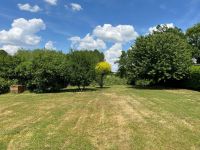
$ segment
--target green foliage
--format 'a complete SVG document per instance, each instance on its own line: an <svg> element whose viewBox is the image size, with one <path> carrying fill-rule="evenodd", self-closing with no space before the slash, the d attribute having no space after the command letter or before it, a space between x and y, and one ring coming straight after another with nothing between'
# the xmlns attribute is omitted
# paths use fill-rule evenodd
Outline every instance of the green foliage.
<svg viewBox="0 0 200 150"><path fill-rule="evenodd" d="M87 86L90 85L95 78L95 66L99 61L103 61L101 60L105 58L104 57L101 52L95 51L73 51L69 54L68 59L69 57L69 64L70 80L70 84L74 86L78 86L79 90L82 85L83 89Z"/></svg>
<svg viewBox="0 0 200 150"><path fill-rule="evenodd" d="M19 60L18 59L7 54L5 51L1 50L0 51L0 77L5 79L7 80L11 80L16 78L16 75L14 71L15 67L19 64Z"/></svg>
<svg viewBox="0 0 200 150"><path fill-rule="evenodd" d="M9 91L10 83L4 79L0 77L0 94L5 93Z"/></svg>
<svg viewBox="0 0 200 150"><path fill-rule="evenodd" d="M154 31L153 30L153 34L162 33L171 33L176 35L180 37L181 38L186 39L186 36L185 35L180 28L176 27L172 28L170 28L166 25L161 25L163 26L159 25L155 28L158 30Z"/></svg>
<svg viewBox="0 0 200 150"><path fill-rule="evenodd" d="M185 39L182 38L176 34L169 32L163 32L159 33L153 34L146 36L142 36L137 39L134 46L128 51L127 67L129 83L134 84L138 80L143 79L152 80L152 82L156 84L163 83L173 80L180 80L185 78L188 74L191 63L191 48Z"/></svg>
<svg viewBox="0 0 200 150"><path fill-rule="evenodd" d="M121 78L115 75L109 75L107 76L106 77L104 83L106 86L119 85L126 85L127 84L127 80L125 78Z"/></svg>
<svg viewBox="0 0 200 150"><path fill-rule="evenodd" d="M190 74L189 79L185 80L184 83L184 87L193 89L200 90L200 66L192 66L190 69Z"/></svg>
<svg viewBox="0 0 200 150"><path fill-rule="evenodd" d="M36 92L46 92L57 91L67 86L69 78L68 74L67 61L67 56L64 54L60 52L53 51L47 50L35 50L33 51L20 51L16 56L17 58L21 60L21 62L15 69L16 74L20 84L24 84L30 90Z"/></svg>
<svg viewBox="0 0 200 150"><path fill-rule="evenodd" d="M99 84L99 85L102 89L104 85L104 79L106 76L107 75L111 72L111 66L108 62L102 61L104 62L100 62L96 65L95 69L97 77L96 78L96 79Z"/></svg>
<svg viewBox="0 0 200 150"><path fill-rule="evenodd" d="M143 87L147 87L153 84L154 83L150 80L144 79L140 79L142 80L137 80L135 83L136 86Z"/></svg>
<svg viewBox="0 0 200 150"><path fill-rule="evenodd" d="M186 31L186 34L189 44L191 44L194 49L193 50L193 57L197 59L197 63L200 63L200 23L198 24L197 24L190 28Z"/></svg>
<svg viewBox="0 0 200 150"><path fill-rule="evenodd" d="M127 60L127 53L124 51L122 51L122 55L120 56L119 61L115 62L118 63L118 68L119 66L117 73L117 75L121 78L126 78L127 76L126 62Z"/></svg>

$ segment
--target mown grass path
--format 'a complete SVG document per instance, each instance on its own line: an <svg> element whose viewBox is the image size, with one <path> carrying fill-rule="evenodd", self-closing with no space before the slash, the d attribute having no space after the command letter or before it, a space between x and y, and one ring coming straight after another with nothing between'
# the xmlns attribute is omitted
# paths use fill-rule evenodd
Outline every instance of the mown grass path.
<svg viewBox="0 0 200 150"><path fill-rule="evenodd" d="M0 149L16 150L20 149L27 150L29 149L34 150L43 149L41 150L74 149L78 149L82 150L87 149L117 149L126 150L133 149L158 150L162 149L170 150L175 149L196 150L200 150L200 92L185 90L154 90L136 89L125 86L114 86L109 88L83 92L68 92L48 94L38 94L26 93L18 95L8 94L0 96Z"/></svg>

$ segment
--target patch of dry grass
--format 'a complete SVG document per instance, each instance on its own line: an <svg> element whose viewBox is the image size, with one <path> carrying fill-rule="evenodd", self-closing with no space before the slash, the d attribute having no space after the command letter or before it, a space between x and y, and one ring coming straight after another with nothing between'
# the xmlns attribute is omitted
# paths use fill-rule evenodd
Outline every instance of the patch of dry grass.
<svg viewBox="0 0 200 150"><path fill-rule="evenodd" d="M8 94L0 96L0 149L18 150L19 149L96 149L119 149L123 150L136 149L154 150L165 149L200 149L200 93L188 90L155 90L135 89L124 86L113 86L113 87L96 91L56 93L50 94L35 94L27 93L18 95Z"/></svg>

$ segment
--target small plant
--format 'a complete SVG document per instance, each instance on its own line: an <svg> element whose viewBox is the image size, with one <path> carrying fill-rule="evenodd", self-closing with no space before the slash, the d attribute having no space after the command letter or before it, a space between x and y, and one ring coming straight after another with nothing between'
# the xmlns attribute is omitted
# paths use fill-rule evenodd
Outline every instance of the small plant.
<svg viewBox="0 0 200 150"><path fill-rule="evenodd" d="M97 74L97 82L98 82L100 87L103 88L104 84L104 79L106 76L107 75L111 72L111 65L107 62L101 62L97 64L95 69Z"/></svg>

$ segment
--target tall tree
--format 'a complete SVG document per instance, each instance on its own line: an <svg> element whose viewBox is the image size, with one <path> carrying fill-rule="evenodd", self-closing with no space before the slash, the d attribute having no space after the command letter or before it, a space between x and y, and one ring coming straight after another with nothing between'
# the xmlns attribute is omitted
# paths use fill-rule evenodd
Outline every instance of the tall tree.
<svg viewBox="0 0 200 150"><path fill-rule="evenodd" d="M124 51L122 51L122 53L119 59L116 63L118 64L118 68L117 75L121 77L119 78L123 78L127 77L126 60L127 62L127 53Z"/></svg>
<svg viewBox="0 0 200 150"><path fill-rule="evenodd" d="M200 23L197 24L192 27L188 29L187 29L186 33L187 39L190 45L192 45L193 49L193 56L196 60L197 58L197 63L200 63Z"/></svg>
<svg viewBox="0 0 200 150"><path fill-rule="evenodd" d="M174 80L180 80L186 77L190 67L191 63L191 48L187 41L176 34L167 32L158 33L146 36L142 36L137 39L134 46L128 51L127 67L128 71L128 77L130 82L133 83L137 80L144 79L151 80L154 84L163 83Z"/></svg>
<svg viewBox="0 0 200 150"><path fill-rule="evenodd" d="M87 85L88 87L93 80L94 82L95 76L95 68L96 64L104 59L104 55L96 50L95 51L91 51L83 50L81 51L72 51L69 55L69 64L70 80L70 84L76 86L78 86L80 90L82 86L84 90Z"/></svg>

